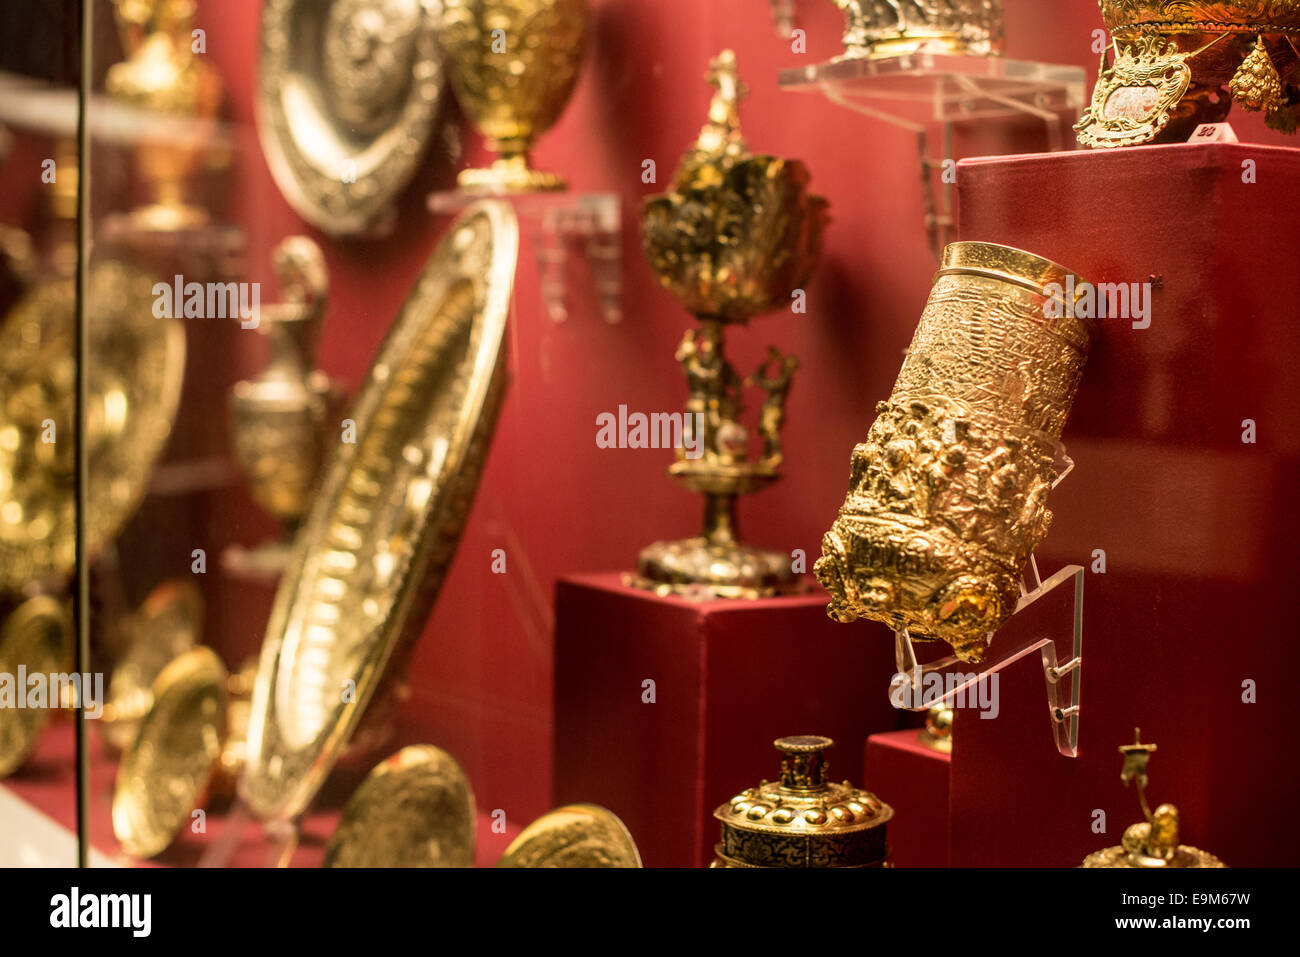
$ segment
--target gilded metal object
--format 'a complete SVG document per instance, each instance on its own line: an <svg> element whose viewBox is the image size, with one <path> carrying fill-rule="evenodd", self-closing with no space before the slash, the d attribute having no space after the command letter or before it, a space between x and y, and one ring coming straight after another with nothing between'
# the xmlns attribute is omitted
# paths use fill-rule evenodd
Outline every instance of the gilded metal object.
<svg viewBox="0 0 1300 957"><path fill-rule="evenodd" d="M74 425L76 369L74 280L59 278L38 284L13 307L0 330L0 474L6 478L0 485L0 590L15 592L32 582L71 575L75 564ZM86 408L88 472L86 531L90 556L116 536L144 497L150 473L167 440L179 401L184 370L185 336L181 321L155 318L151 280L122 262L104 261L91 268L86 319L90 365Z"/></svg>
<svg viewBox="0 0 1300 957"><path fill-rule="evenodd" d="M257 111L259 137L276 183L293 209L306 220L331 235L355 234L393 211L393 200L412 178L435 131L445 85L437 36L437 4L422 0L267 0L262 7L261 50Z"/></svg>
<svg viewBox="0 0 1300 957"><path fill-rule="evenodd" d="M429 745L408 746L377 765L347 802L339 822L326 847L324 867L470 867L474 865L476 810L470 783L459 765L449 753Z"/></svg>
<svg viewBox="0 0 1300 957"><path fill-rule="evenodd" d="M1112 37L1112 50L1103 52L1098 82L1090 107L1075 128L1083 145L1104 147L1185 140L1197 125L1222 121L1234 102L1246 109L1265 112L1269 127L1294 133L1300 112L1300 0L1190 0L1174 3L1163 0L1099 0L1103 20Z"/></svg>
<svg viewBox="0 0 1300 957"><path fill-rule="evenodd" d="M800 868L885 866L889 854L886 842L887 824L894 810L870 792L853 787L847 780L841 784L828 783L824 752L834 744L831 739L819 736L794 736L777 739L773 744L783 755L778 782L762 781L758 786L746 789L715 810L714 817L721 823L721 837L711 867Z"/></svg>
<svg viewBox="0 0 1300 957"><path fill-rule="evenodd" d="M820 253L823 230L828 220L826 200L808 193L809 174L801 162L751 153L740 131L739 104L746 92L738 76L734 52L726 50L713 60L707 78L714 88L707 119L694 146L684 154L670 193L646 199L642 213L643 244L657 279L699 321L699 330L688 329L676 354L690 389L681 441L669 475L674 481L706 498L702 534L690 539L654 543L640 553L636 584L663 592L693 592L701 589L721 597L753 597L793 587L796 581L788 555L741 543L734 511L738 497L764 488L779 480L783 454L780 436L797 359L773 349L752 376L742 377L725 357L726 327L787 305L807 280ZM763 448L757 458L749 459L750 431L740 424L744 386L757 387L764 395L758 429Z"/></svg>
<svg viewBox="0 0 1300 957"><path fill-rule="evenodd" d="M281 581L263 645L249 729L248 762L239 790L253 810L265 818L292 818L306 808L357 725L390 663L400 658L420 632L453 557L486 456L504 386L504 334L517 252L517 224L507 204L481 201L465 211L433 253L380 350L349 416L355 424L355 442L339 442Z"/></svg>
<svg viewBox="0 0 1300 957"><path fill-rule="evenodd" d="M553 126L571 95L583 60L589 20L588 0L442 0L443 13L440 40L447 56L446 68L457 102L499 157L489 168L463 170L457 179L462 189L472 192L516 192L564 189L565 182L558 174L532 169L528 154L535 140Z"/></svg>
<svg viewBox="0 0 1300 957"><path fill-rule="evenodd" d="M321 249L306 236L290 236L278 244L272 254L285 301L263 307L258 329L272 340L269 365L255 378L235 383L231 399L235 449L255 500L285 524L290 539L296 530L309 503L337 425L337 417L331 418L339 403L342 390L315 366L317 346L328 298L328 277Z"/></svg>
<svg viewBox="0 0 1300 957"><path fill-rule="evenodd" d="M115 836L128 854L146 858L155 856L167 848L187 823L206 791L222 747L225 730L228 673L213 650L201 646L184 653L161 671L153 687L153 705L142 721L134 742L124 755L118 769L112 811Z"/></svg>
<svg viewBox="0 0 1300 957"><path fill-rule="evenodd" d="M844 58L893 56L913 53L924 47L948 54L995 55L1001 52L1004 19L1002 0L832 0L845 14Z"/></svg>
<svg viewBox="0 0 1300 957"><path fill-rule="evenodd" d="M573 804L554 809L529 824L508 847L495 866L505 868L638 868L643 865L635 842L621 819L605 808L589 804Z"/></svg>
<svg viewBox="0 0 1300 957"><path fill-rule="evenodd" d="M131 212L131 221L140 228L164 231L192 228L208 223L208 210L190 201L192 182L205 163L213 162L212 124L220 112L223 95L222 83L216 70L194 46L195 0L114 0L114 9L127 59L109 68L104 84L109 96L149 113L209 122L189 129L189 136L152 140L138 148L135 159L140 176L153 196L152 202Z"/></svg>
<svg viewBox="0 0 1300 957"><path fill-rule="evenodd" d="M99 725L111 747L123 750L134 740L141 720L153 705L153 686L158 676L169 663L198 644L202 635L203 601L198 587L191 580L175 579L163 583L152 591L138 610L124 618L117 626L124 649L110 676L107 697Z"/></svg>
<svg viewBox="0 0 1300 957"><path fill-rule="evenodd" d="M62 702L48 699L42 703L27 700L29 687L18 675L48 675L66 672L73 659L73 630L68 608L50 596L37 596L22 603L7 616L0 628L0 682L5 682L0 687L0 780L9 775L24 763L53 712ZM20 705L18 695L24 698Z"/></svg>
<svg viewBox="0 0 1300 957"><path fill-rule="evenodd" d="M1145 821L1132 825L1125 830L1121 845L1104 849L1087 856L1081 866L1087 868L1222 868L1227 866L1212 854L1180 843L1178 809L1172 804L1161 804L1152 812L1144 795L1148 779L1146 769L1150 757L1157 745L1141 743L1139 729L1135 729L1134 743L1118 748L1124 758L1121 779L1125 786L1134 781Z"/></svg>
<svg viewBox="0 0 1300 957"><path fill-rule="evenodd" d="M928 710L925 721L925 728L918 736L920 741L927 746L943 753L952 753L953 742L954 710L950 705L936 705Z"/></svg>
<svg viewBox="0 0 1300 957"><path fill-rule="evenodd" d="M985 243L958 243L947 246L927 304L889 400L877 405L878 416L865 441L854 448L848 495L831 530L824 537L815 573L832 597L827 613L843 623L867 616L915 638L946 640L964 661L982 661L989 637L1014 611L1021 592L1021 572L1051 523L1046 501L1065 454L1059 442L1094 334L1088 284L1054 263L1024 251Z"/></svg>

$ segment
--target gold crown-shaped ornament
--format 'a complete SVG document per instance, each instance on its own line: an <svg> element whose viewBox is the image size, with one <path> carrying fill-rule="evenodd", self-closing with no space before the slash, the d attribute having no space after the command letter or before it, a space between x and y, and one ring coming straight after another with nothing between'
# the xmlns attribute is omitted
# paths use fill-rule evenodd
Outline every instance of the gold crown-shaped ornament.
<svg viewBox="0 0 1300 957"><path fill-rule="evenodd" d="M824 752L834 744L828 737L805 735L779 738L773 744L783 754L779 780L746 789L715 810L714 816L721 824L721 836L711 868L769 868L876 867L887 866L886 828L894 810L870 792L853 787L847 780L840 784L829 783Z"/></svg>
<svg viewBox="0 0 1300 957"><path fill-rule="evenodd" d="M844 59L904 55L926 48L954 55L995 55L1000 53L1003 36L1003 0L832 0L845 14Z"/></svg>
<svg viewBox="0 0 1300 957"><path fill-rule="evenodd" d="M1227 0L1169 3L1162 0L1099 0L1102 16L1113 43L1102 54L1099 78L1090 106L1076 126L1079 142L1086 146L1107 147L1185 140L1197 125L1222 121L1234 103L1250 111L1264 112L1269 127L1293 134L1300 109L1300 0Z"/></svg>

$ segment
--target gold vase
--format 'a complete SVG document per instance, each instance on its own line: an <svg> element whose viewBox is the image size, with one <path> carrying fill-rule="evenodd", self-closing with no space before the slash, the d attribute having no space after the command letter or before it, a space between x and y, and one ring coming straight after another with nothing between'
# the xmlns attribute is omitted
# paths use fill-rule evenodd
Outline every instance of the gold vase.
<svg viewBox="0 0 1300 957"><path fill-rule="evenodd" d="M888 866L887 825L894 810L870 792L853 787L847 780L838 785L828 781L824 752L834 744L828 737L796 736L778 739L773 744L783 754L779 779L746 789L715 810L714 817L720 822L721 836L711 868L856 868Z"/></svg>
<svg viewBox="0 0 1300 957"><path fill-rule="evenodd" d="M956 55L991 55L1000 53L1003 33L1003 0L832 0L845 14L844 58L897 56L913 53L924 47Z"/></svg>
<svg viewBox="0 0 1300 957"><path fill-rule="evenodd" d="M947 247L929 299L889 400L877 406L878 416L865 441L853 450L849 492L815 566L815 574L832 596L828 614L844 623L865 616L908 631L913 638L946 640L963 660L981 661L989 634L1014 612L1020 592L1020 573L1051 522L1046 500L1064 453L1059 442L1094 334L1093 319L1080 316L1089 286L1059 265L1024 251L985 243L957 243Z"/></svg>
<svg viewBox="0 0 1300 957"><path fill-rule="evenodd" d="M564 189L565 183L559 174L532 169L528 156L535 139L552 127L566 104L576 82L583 57L589 19L588 0L444 0L441 35L449 81L459 105L499 157L489 168L463 170L457 179L462 189L472 192L521 192Z"/></svg>
<svg viewBox="0 0 1300 957"><path fill-rule="evenodd" d="M676 355L689 385L683 445L668 474L676 483L705 497L702 534L689 539L654 543L640 553L636 583L665 592L704 588L720 597L752 597L791 587L795 581L789 555L741 543L734 509L739 496L765 488L780 479L785 404L798 360L773 349L752 376L742 377L725 357L726 329L790 304L792 295L806 282L820 254L822 234L828 219L826 200L808 192L809 174L801 162L751 153L740 133L738 107L745 91L738 78L734 53L726 50L713 60L708 78L716 88L706 122L694 146L684 156L670 192L647 199L642 210L643 244L656 278L699 323L699 330L688 330ZM763 450L755 459L748 458L749 431L737 422L743 410L742 391L748 384L765 393L758 428Z"/></svg>
<svg viewBox="0 0 1300 957"><path fill-rule="evenodd" d="M1269 127L1294 134L1300 114L1300 0L1190 0L1173 4L1163 0L1099 0L1103 20L1114 45L1102 54L1100 73L1090 106L1076 126L1079 141L1086 146L1107 147L1186 140L1198 124L1222 122L1234 103L1245 109L1265 113Z"/></svg>

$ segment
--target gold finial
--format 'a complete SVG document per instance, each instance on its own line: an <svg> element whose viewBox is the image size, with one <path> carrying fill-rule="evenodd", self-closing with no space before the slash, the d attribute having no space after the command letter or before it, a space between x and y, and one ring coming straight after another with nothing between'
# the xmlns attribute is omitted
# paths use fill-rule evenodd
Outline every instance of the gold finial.
<svg viewBox="0 0 1300 957"><path fill-rule="evenodd" d="M735 52L727 48L711 60L705 79L714 89L708 112L708 121L702 128L698 137L695 153L713 157L737 157L748 153L748 147L740 131L739 104L748 94L748 87L740 80Z"/></svg>
<svg viewBox="0 0 1300 957"><path fill-rule="evenodd" d="M1118 750L1124 757L1121 779L1125 786L1135 780L1141 807L1145 818L1150 821L1152 816L1145 798L1144 790L1148 782L1146 770L1150 755L1158 748L1153 744L1143 744L1140 739L1140 729L1135 727L1134 743L1130 745L1120 746Z"/></svg>
<svg viewBox="0 0 1300 957"><path fill-rule="evenodd" d="M780 785L782 789L804 791L816 790L826 786L828 765L823 753L833 745L832 739L822 736L802 735L778 738L773 745L784 754L781 764Z"/></svg>

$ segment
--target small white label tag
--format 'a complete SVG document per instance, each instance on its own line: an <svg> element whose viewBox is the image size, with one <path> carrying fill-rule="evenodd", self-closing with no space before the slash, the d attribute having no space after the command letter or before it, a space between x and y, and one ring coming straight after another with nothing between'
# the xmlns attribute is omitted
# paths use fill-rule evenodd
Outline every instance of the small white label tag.
<svg viewBox="0 0 1300 957"><path fill-rule="evenodd" d="M1239 141L1230 123L1224 123L1213 123L1197 125L1187 142L1205 143L1212 142L1238 143Z"/></svg>

